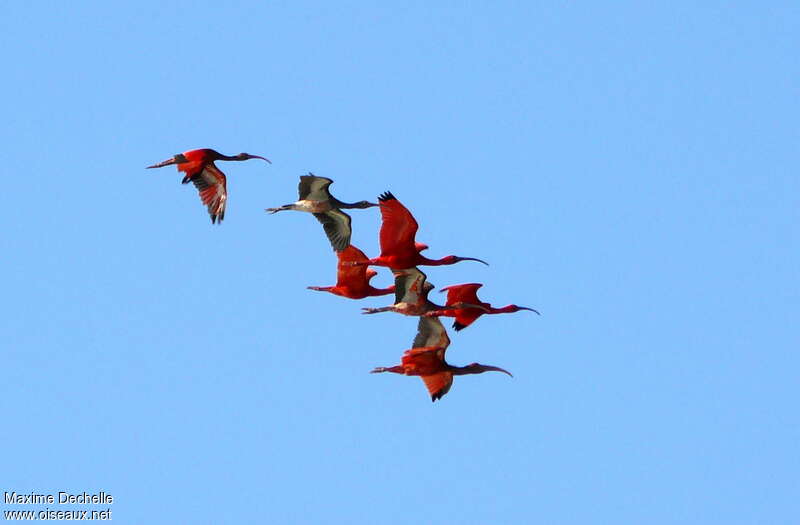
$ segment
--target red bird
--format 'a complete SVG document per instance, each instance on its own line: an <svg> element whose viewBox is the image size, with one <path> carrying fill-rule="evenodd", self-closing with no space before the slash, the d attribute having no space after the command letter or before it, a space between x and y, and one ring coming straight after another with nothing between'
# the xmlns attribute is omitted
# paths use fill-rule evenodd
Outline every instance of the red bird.
<svg viewBox="0 0 800 525"><path fill-rule="evenodd" d="M411 316L420 316L432 310L450 312L459 309L478 309L488 312L486 308L480 305L461 302L456 302L443 306L437 305L428 300L428 294L435 286L426 280L426 275L417 268L411 268L403 270L393 270L395 277L395 304L386 307L374 308L362 308L364 314L371 314L389 311Z"/></svg>
<svg viewBox="0 0 800 525"><path fill-rule="evenodd" d="M395 289L394 285L384 289L378 289L371 286L369 282L378 272L365 266L354 266L348 263L354 261L366 261L368 257L360 250L351 244L341 251L337 252L338 259L337 272L337 285L324 287L309 286L308 289L319 291L326 291L336 295L353 299L360 299L371 296L379 296L391 294Z"/></svg>
<svg viewBox="0 0 800 525"><path fill-rule="evenodd" d="M482 306L482 309L475 308L461 309L446 309L427 312L425 316L440 316L455 317L453 327L457 332L473 323L476 319L485 313L490 314L513 313L522 310L532 311L538 315L538 311L534 309L510 304L501 308L494 308L488 303L482 302L477 296L477 290L483 285L479 283L471 283L467 284L452 285L441 289L442 292L447 291L446 306L464 303L469 303Z"/></svg>
<svg viewBox="0 0 800 525"><path fill-rule="evenodd" d="M512 375L502 368L475 363L462 367L452 366L446 362L444 356L450 341L445 329L437 317L421 317L418 326L418 333L414 341L414 348L404 352L400 365L389 367L376 367L370 373L378 373L389 372L413 376L420 376L424 383L433 401L440 399L450 390L455 375L477 374L489 371L497 371ZM416 346L428 343L423 346Z"/></svg>
<svg viewBox="0 0 800 525"><path fill-rule="evenodd" d="M161 167L176 164L178 170L186 173L181 184L186 184L191 181L198 190L202 203L207 206L213 224L224 219L227 197L226 178L223 172L216 167L213 161L242 161L255 158L271 163L268 159L260 156L243 153L233 156L226 156L212 149L197 149L188 151L156 164L147 167L148 169Z"/></svg>
<svg viewBox="0 0 800 525"><path fill-rule="evenodd" d="M412 214L390 192L386 192L378 198L382 217L382 223L380 231L380 239L381 253L379 257L370 260L365 264L383 266L396 270L406 269L422 265L436 266L443 265L449 265L466 260L476 261L488 265L485 261L475 258L450 255L434 261L419 254L429 246L415 242L415 235L418 229L418 225Z"/></svg>

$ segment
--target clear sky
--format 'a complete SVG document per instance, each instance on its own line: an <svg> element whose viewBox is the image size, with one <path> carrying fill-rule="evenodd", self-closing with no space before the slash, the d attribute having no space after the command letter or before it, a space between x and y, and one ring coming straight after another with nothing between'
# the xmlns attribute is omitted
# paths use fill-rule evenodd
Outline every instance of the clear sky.
<svg viewBox="0 0 800 525"><path fill-rule="evenodd" d="M307 523L782 524L800 520L797 316L800 304L798 141L798 6L796 2L310 2L8 2L0 22L4 163L2 256L0 491L110 493L115 524ZM344 201L371 199L389 189L415 213L431 257L453 254L484 258L491 267L469 262L425 270L435 285L483 282L482 299L531 306L542 312L486 317L452 337L447 359L458 366L475 361L504 367L514 373L459 377L445 398L432 404L419 378L368 374L373 367L395 365L414 338L416 320L389 313L362 317L360 307L390 304L386 297L356 302L305 289L334 283L336 259L315 219L293 211L269 216L262 209L295 201L298 176L310 171L336 180L331 191ZM225 223L213 227L192 186L181 186L175 169L143 169L176 153L202 147L264 155L274 162L223 163L230 195ZM377 256L379 212L353 210L353 244ZM392 276L383 269L373 282L386 287Z"/></svg>

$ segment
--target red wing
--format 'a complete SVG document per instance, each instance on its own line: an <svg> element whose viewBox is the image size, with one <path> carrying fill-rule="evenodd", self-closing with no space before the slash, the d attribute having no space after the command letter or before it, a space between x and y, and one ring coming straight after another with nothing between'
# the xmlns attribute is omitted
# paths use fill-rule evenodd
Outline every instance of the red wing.
<svg viewBox="0 0 800 525"><path fill-rule="evenodd" d="M447 291L447 296L446 305L450 306L451 305L459 302L463 302L473 304L480 304L480 301L477 296L477 290L483 285L478 283L471 283L467 284L452 285L441 289L441 291Z"/></svg>
<svg viewBox="0 0 800 525"><path fill-rule="evenodd" d="M337 286L347 285L351 287L361 287L367 285L367 275L368 267L364 265L355 266L346 264L352 262L360 262L368 260L363 252L351 244L341 251L337 252L338 259L337 272Z"/></svg>
<svg viewBox="0 0 800 525"><path fill-rule="evenodd" d="M447 393L452 385L453 377L452 372L445 369L444 355L446 348L431 346L407 350L404 354L401 361L407 375L419 375L423 381L431 396L432 401L439 399Z"/></svg>
<svg viewBox="0 0 800 525"><path fill-rule="evenodd" d="M431 396L431 400L434 401L441 398L448 392L452 385L453 380L453 376L451 372L443 372L433 375L420 376Z"/></svg>
<svg viewBox="0 0 800 525"><path fill-rule="evenodd" d="M387 192L379 198L380 209L382 217L382 222L380 233L381 256L408 253L415 254L415 235L418 228L418 224L412 215L394 196Z"/></svg>
<svg viewBox="0 0 800 525"><path fill-rule="evenodd" d="M227 196L226 183L226 176L212 163L208 163L201 172L191 177L191 181L199 191L201 201L208 207L208 211L211 217L212 223L220 222L224 219Z"/></svg>
<svg viewBox="0 0 800 525"><path fill-rule="evenodd" d="M445 370L444 355L446 349L436 346L413 348L405 351L400 362L403 366L408 368L412 375L431 375Z"/></svg>

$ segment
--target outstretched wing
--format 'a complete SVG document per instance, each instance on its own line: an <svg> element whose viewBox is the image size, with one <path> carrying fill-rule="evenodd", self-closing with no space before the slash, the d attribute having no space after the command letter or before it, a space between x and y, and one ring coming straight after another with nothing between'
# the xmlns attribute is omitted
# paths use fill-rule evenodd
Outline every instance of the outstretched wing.
<svg viewBox="0 0 800 525"><path fill-rule="evenodd" d="M451 388L453 381L453 374L450 372L441 372L433 375L421 376L421 378L431 396L431 400L435 401L442 398Z"/></svg>
<svg viewBox="0 0 800 525"><path fill-rule="evenodd" d="M224 218L227 198L226 181L225 175L212 163L207 163L200 172L190 176L187 170L187 177L184 178L184 183L191 181L197 189L202 203L207 206L212 223L221 222ZM183 170L179 165L179 169Z"/></svg>
<svg viewBox="0 0 800 525"><path fill-rule="evenodd" d="M399 303L420 304L420 301L425 301L427 297L427 293L425 287L426 275L416 267L407 269L393 271L395 278L395 304Z"/></svg>
<svg viewBox="0 0 800 525"><path fill-rule="evenodd" d="M325 232L334 250L338 252L348 247L350 243L351 233L351 219L349 215L337 209L333 209L325 212L313 214L322 225Z"/></svg>
<svg viewBox="0 0 800 525"><path fill-rule="evenodd" d="M408 253L415 254L415 235L418 228L418 224L412 215L389 191L379 196L379 202L382 218L380 233L381 256L394 255Z"/></svg>
<svg viewBox="0 0 800 525"><path fill-rule="evenodd" d="M311 172L307 175L301 176L298 188L299 200L327 201L331 196L328 191L328 187L333 181L332 179L314 176Z"/></svg>
<svg viewBox="0 0 800 525"><path fill-rule="evenodd" d="M447 291L447 299L446 304L450 305L460 302L476 304L481 302L477 296L477 290L483 286L479 283L469 283L467 284L451 285L443 288L439 291Z"/></svg>
<svg viewBox="0 0 800 525"><path fill-rule="evenodd" d="M446 305L449 306L460 302L478 305L488 306L488 304L482 303L477 296L477 290L483 285L478 283L467 283L469 284L452 285L441 289L441 291L447 291L447 298ZM453 327L457 332L473 323L479 317L486 312L478 308L460 308L455 311Z"/></svg>
<svg viewBox="0 0 800 525"><path fill-rule="evenodd" d="M423 316L419 318L417 333L412 345L413 348L428 347L440 347L445 349L450 345L450 340L445 328L438 317L425 317Z"/></svg>
<svg viewBox="0 0 800 525"><path fill-rule="evenodd" d="M402 365L408 369L412 369L417 372L415 375L419 375L423 381L430 395L433 402L445 395L452 386L453 374L447 370L443 370L445 348L435 347L424 347L422 348L414 348L405 352L402 358Z"/></svg>
<svg viewBox="0 0 800 525"><path fill-rule="evenodd" d="M368 272L375 272L364 265L351 265L350 262L360 262L368 260L364 253L354 245L350 245L337 253L338 260L337 271L337 286L347 286L351 288L361 289L366 287L368 283Z"/></svg>

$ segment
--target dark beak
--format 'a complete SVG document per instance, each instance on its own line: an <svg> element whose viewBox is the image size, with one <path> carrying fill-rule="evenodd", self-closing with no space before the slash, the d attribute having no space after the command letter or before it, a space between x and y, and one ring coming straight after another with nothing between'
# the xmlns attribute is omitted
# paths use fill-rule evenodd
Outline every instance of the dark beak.
<svg viewBox="0 0 800 525"><path fill-rule="evenodd" d="M250 158L255 158L263 160L271 164L272 164L270 160L266 158L260 156L254 155L250 155Z"/></svg>
<svg viewBox="0 0 800 525"><path fill-rule="evenodd" d="M538 315L542 315L536 310L531 308L525 307L518 307L519 310L524 310L531 311L537 314Z"/></svg>
<svg viewBox="0 0 800 525"><path fill-rule="evenodd" d="M485 265L489 266L489 264L481 259L469 257L459 257L458 259L462 261L466 260L479 262Z"/></svg>
<svg viewBox="0 0 800 525"><path fill-rule="evenodd" d="M510 377L514 377L511 373L506 370L499 367L491 366L484 366L484 370L487 371L495 371L504 373L510 376Z"/></svg>

